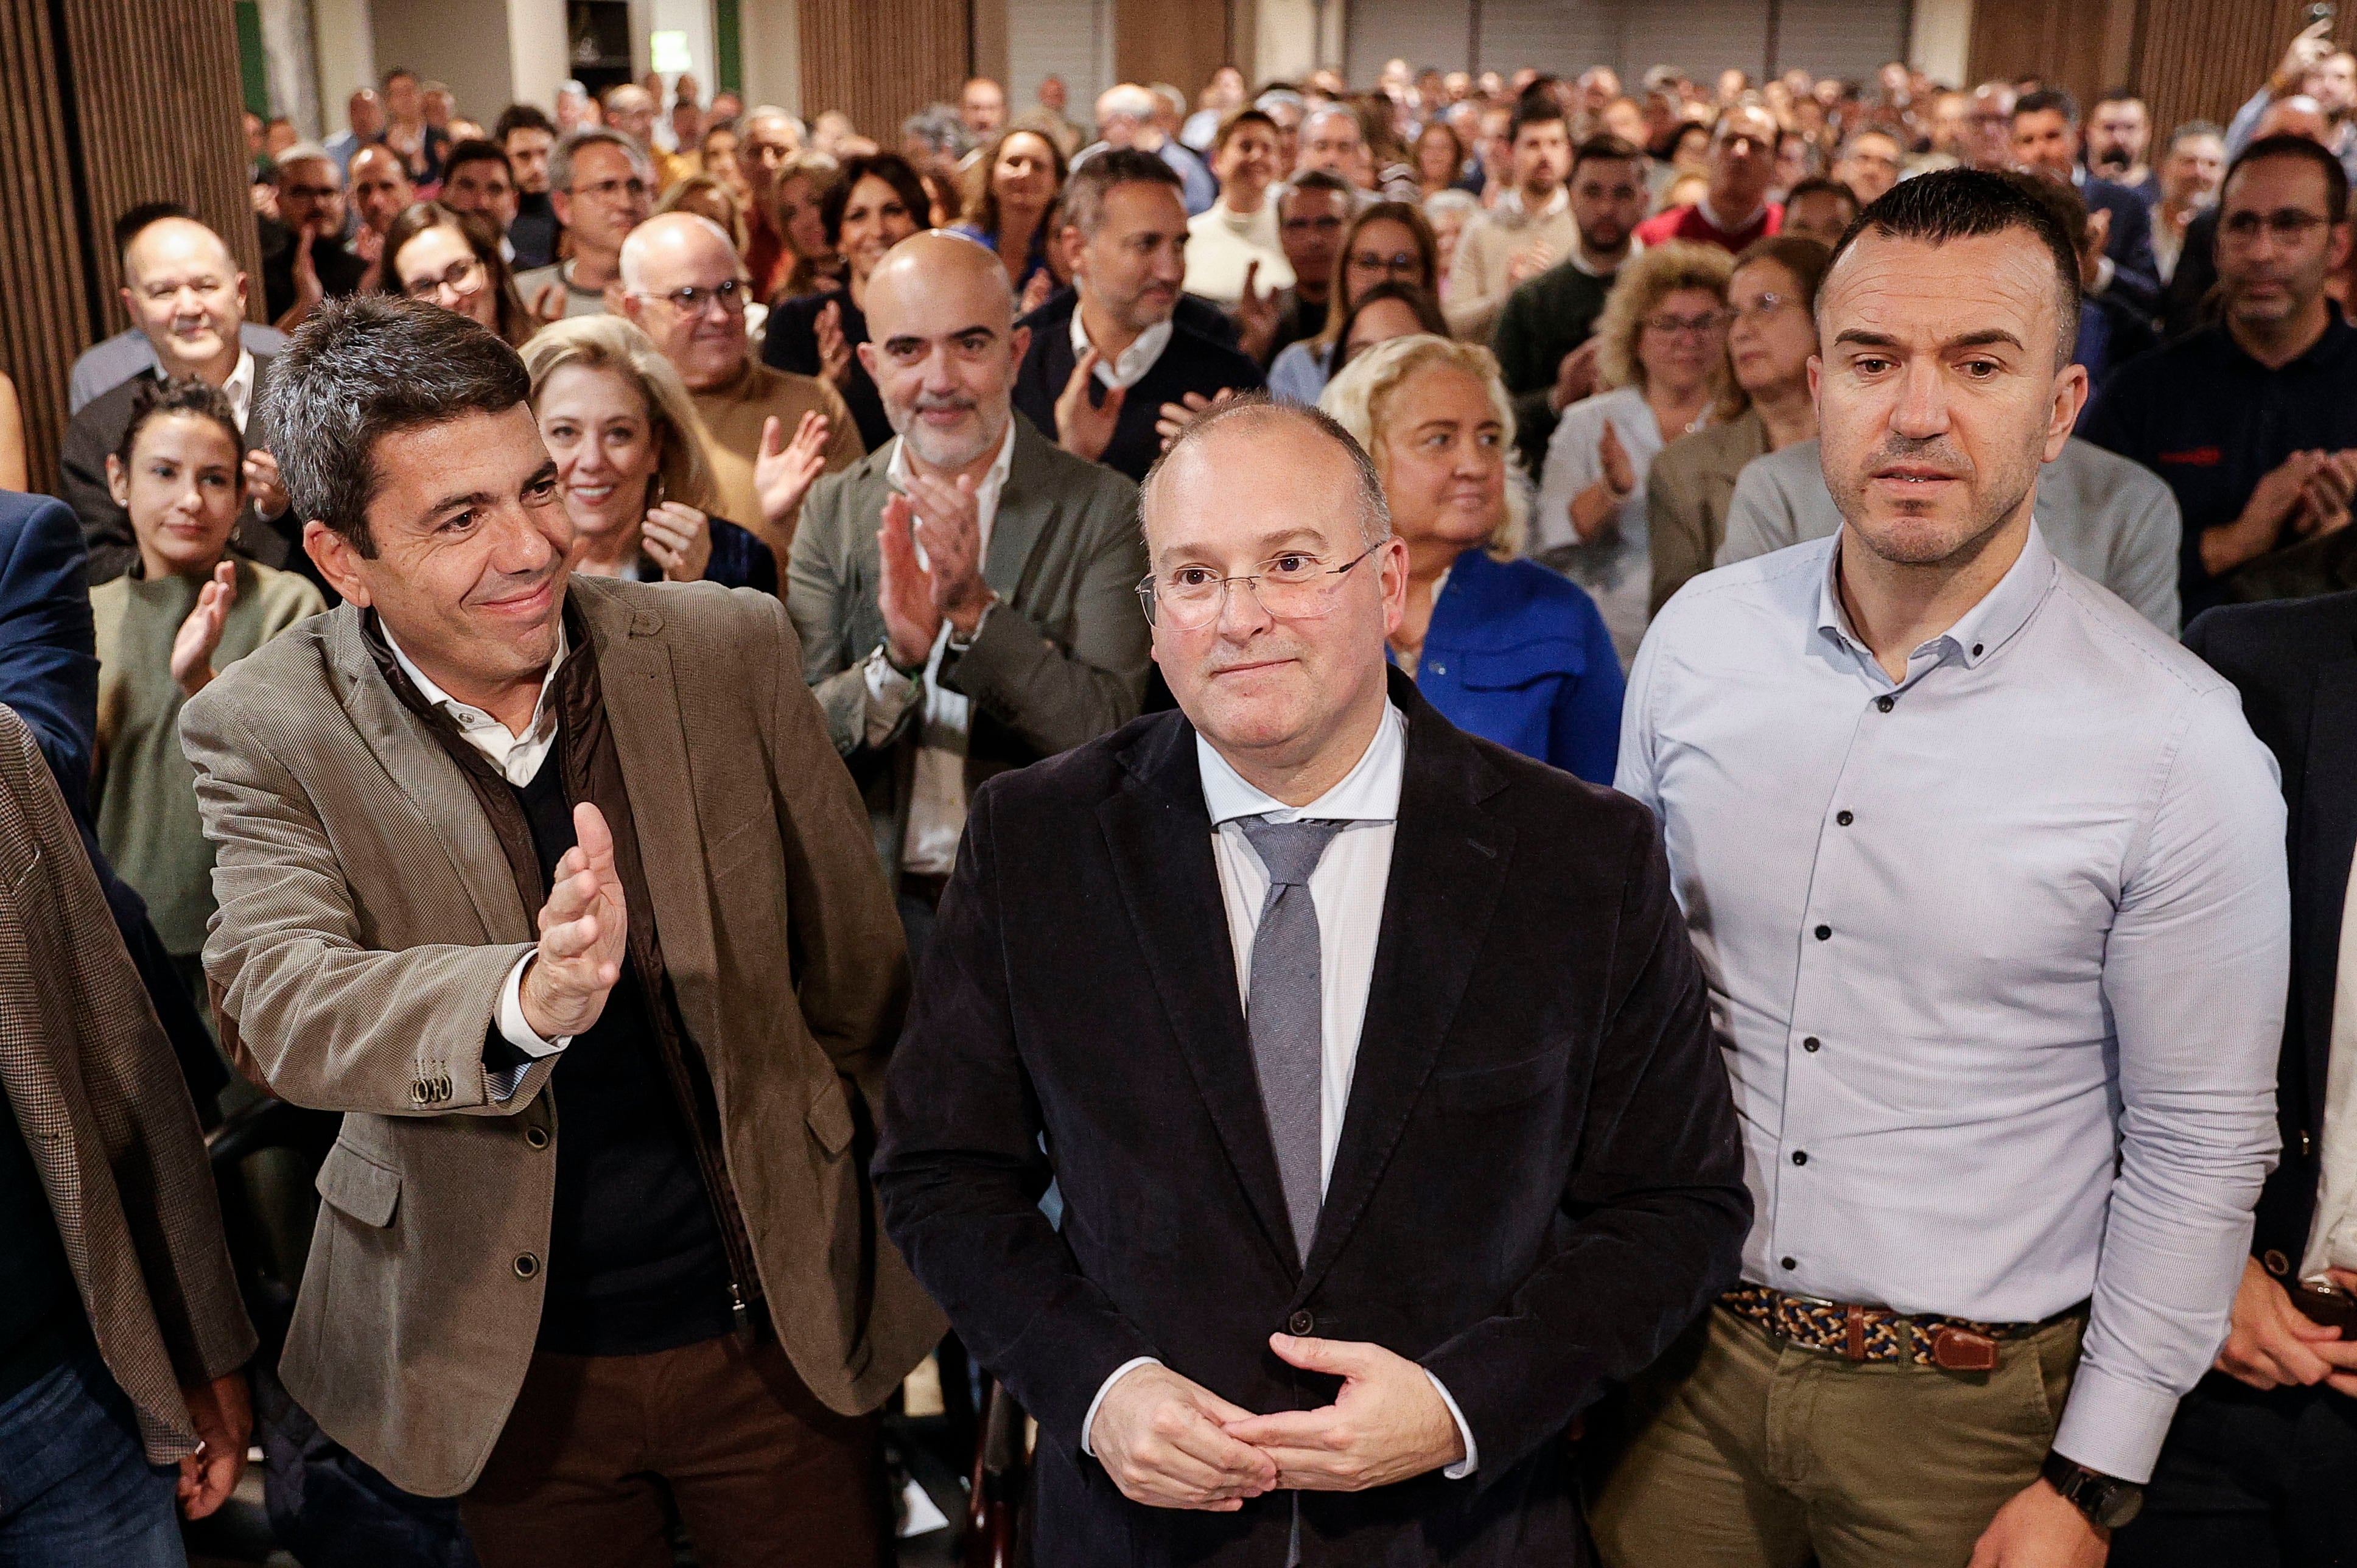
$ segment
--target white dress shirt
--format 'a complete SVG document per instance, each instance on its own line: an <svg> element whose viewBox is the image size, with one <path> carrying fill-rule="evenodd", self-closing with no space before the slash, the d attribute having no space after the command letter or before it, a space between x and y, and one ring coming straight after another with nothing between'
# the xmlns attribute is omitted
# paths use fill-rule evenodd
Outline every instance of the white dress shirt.
<svg viewBox="0 0 2357 1568"><path fill-rule="evenodd" d="M1174 337L1173 320L1167 318L1146 328L1117 358L1100 358L1095 377L1109 389L1127 388L1142 379L1153 367ZM1076 361L1092 347L1082 323L1082 308L1077 303L1070 317L1070 340Z"/></svg>
<svg viewBox="0 0 2357 1568"><path fill-rule="evenodd" d="M965 768L970 734L970 700L963 694L942 688L938 678L942 662L953 639L953 628L945 621L939 630L921 675L911 679L893 668L883 645L871 653L866 668L866 737L870 746L883 745L910 703L922 694L921 739L915 761L908 821L902 845L902 870L914 875L946 875L952 870L967 813ZM986 558L998 503L1011 467L1015 434L1011 416L995 461L975 489L980 558ZM895 438L888 463L888 482L894 491L906 494L910 468L904 438Z"/></svg>
<svg viewBox="0 0 2357 1568"><path fill-rule="evenodd" d="M1239 997L1248 1004L1252 951L1268 885L1266 870L1243 829L1243 820L1265 815L1277 822L1309 820L1344 822L1309 877L1308 889L1318 921L1322 1047L1320 1187L1330 1176L1347 1108L1375 959L1405 773L1406 728L1402 712L1387 703L1383 718L1365 752L1346 776L1315 801L1298 808L1286 806L1246 781L1199 732L1196 746L1205 804L1214 828L1212 847L1234 955ZM1453 1480L1471 1474L1479 1462L1473 1434L1446 1387L1426 1371L1460 1432L1466 1457L1443 1472ZM1102 1384L1083 1420L1084 1449L1100 1403L1116 1380L1138 1366L1159 1362L1140 1357L1118 1367Z"/></svg>
<svg viewBox="0 0 2357 1568"><path fill-rule="evenodd" d="M521 736L483 710L457 701L421 670L402 649L381 617L378 625L397 664L428 703L456 722L462 738L511 785L522 788L535 778L557 739L557 712L553 697L554 682L565 659L568 646L560 617L556 644L527 730ZM527 951L510 971L501 989L497 1021L503 1039L531 1058L541 1058L559 1052L571 1043L571 1035L545 1040L533 1030L521 1011L520 982L536 953ZM508 1099L522 1073L520 1069L514 1074L491 1074L493 1101Z"/></svg>
<svg viewBox="0 0 2357 1568"><path fill-rule="evenodd" d="M2318 1199L2298 1274L2303 1283L2324 1283L2329 1269L2357 1270L2357 865L2352 865L2341 929L2330 1030L2328 1073Z"/></svg>
<svg viewBox="0 0 2357 1568"><path fill-rule="evenodd" d="M1893 682L1846 621L1835 581L1837 535L1721 569L1691 582L1653 623L1629 688L1617 784L1660 817L1675 889L1705 974L1745 1140L1756 1217L1744 1251L1743 1278L1801 1295L1997 1323L2038 1322L2093 1298L2083 1351L2053 1445L2080 1465L2135 1482L2147 1478L2179 1399L2208 1369L2225 1336L2261 1184L2278 1150L2273 1098L2289 957L2283 807L2273 757L2249 731L2233 687L2103 589L2054 559L2034 525L2014 566L1953 628L1922 643Z"/></svg>
<svg viewBox="0 0 2357 1568"><path fill-rule="evenodd" d="M241 433L247 432L256 371L255 361L250 349L242 346L236 366L222 386L222 392L230 403Z"/></svg>

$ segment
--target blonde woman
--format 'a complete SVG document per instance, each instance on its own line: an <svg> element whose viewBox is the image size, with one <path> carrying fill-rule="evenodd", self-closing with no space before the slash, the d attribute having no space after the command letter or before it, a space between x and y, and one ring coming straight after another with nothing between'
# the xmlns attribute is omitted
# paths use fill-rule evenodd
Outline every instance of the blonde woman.
<svg viewBox="0 0 2357 1568"><path fill-rule="evenodd" d="M1390 640L1392 658L1442 714L1461 728L1598 783L1609 784L1616 762L1624 677L1603 619L1586 591L1520 556L1525 531L1521 495L1506 472L1514 431L1511 400L1489 349L1427 333L1381 341L1351 361L1326 388L1318 405L1345 427L1371 456L1382 481L1394 532L1407 546L1408 579L1405 613Z"/></svg>
<svg viewBox="0 0 2357 1568"><path fill-rule="evenodd" d="M1634 656L1650 618L1652 575L1647 522L1647 480L1652 461L1666 443L1711 424L1727 393L1726 354L1727 286L1734 258L1717 247L1676 241L1646 250L1622 267L1596 324L1598 378L1605 391L1566 408L1546 449L1529 553L1588 589L1605 617L1624 671Z"/></svg>
<svg viewBox="0 0 2357 1568"><path fill-rule="evenodd" d="M617 316L572 317L543 328L522 351L532 382L531 401L543 439L556 464L560 493L576 532L572 569L587 575L680 582L706 581L779 592L775 554L746 529L708 513L719 489L714 464L744 461L711 444L678 372L639 328ZM822 454L802 478L804 489L824 467Z"/></svg>

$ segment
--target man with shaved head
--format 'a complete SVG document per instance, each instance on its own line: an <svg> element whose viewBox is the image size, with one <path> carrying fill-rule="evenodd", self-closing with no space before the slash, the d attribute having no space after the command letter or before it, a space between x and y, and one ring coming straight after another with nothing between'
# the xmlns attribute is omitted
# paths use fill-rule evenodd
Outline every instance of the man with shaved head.
<svg viewBox="0 0 2357 1568"><path fill-rule="evenodd" d="M970 791L988 777L1085 743L1137 715L1146 676L1147 630L1133 593L1146 565L1136 530L1136 488L1127 478L1057 448L1012 409L1011 392L1030 334L1017 327L1006 271L986 249L961 237L930 231L901 241L877 266L867 285L868 339L858 347L897 435L847 472L817 481L791 549L787 605L802 639L804 665L837 747L865 784L877 854L897 891L912 949L921 950L965 830Z"/></svg>
<svg viewBox="0 0 2357 1568"><path fill-rule="evenodd" d="M60 456L63 497L80 516L91 551L90 578L93 585L122 575L139 557L127 511L113 500L105 472L141 401L161 381L194 377L223 391L248 436L244 468L249 501L231 541L240 553L270 566L288 565L296 550L294 530L274 527L286 513L286 499L264 432L250 416L271 360L242 342L249 281L220 236L192 219L171 216L148 224L132 237L123 255L122 303L152 347L156 365L85 404L68 427Z"/></svg>
<svg viewBox="0 0 2357 1568"><path fill-rule="evenodd" d="M621 247L619 261L623 311L677 368L714 442L747 460L751 487L736 494L724 478L719 511L755 532L781 560L787 555L806 489L819 472L840 473L866 452L852 416L831 381L767 367L751 354L745 320L751 290L748 274L729 235L712 220L694 213L675 212L657 216L632 231Z"/></svg>

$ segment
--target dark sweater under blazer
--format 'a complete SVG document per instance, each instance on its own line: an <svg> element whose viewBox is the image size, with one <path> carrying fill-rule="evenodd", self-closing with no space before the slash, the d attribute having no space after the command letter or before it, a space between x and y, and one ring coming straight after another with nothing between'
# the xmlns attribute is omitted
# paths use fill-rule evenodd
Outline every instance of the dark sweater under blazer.
<svg viewBox="0 0 2357 1568"><path fill-rule="evenodd" d="M1191 392L1208 397L1226 389L1243 392L1264 388L1266 380L1257 362L1202 329L1192 312L1182 309L1174 315L1172 338L1147 373L1127 390L1113 438L1097 461L1139 482L1160 453L1161 444L1156 426L1161 406ZM1059 439L1054 410L1077 364L1071 339L1072 312L1079 306L1078 295L1067 290L1019 321L1032 334L1014 389L1013 403L1051 443ZM1106 391L1102 380L1093 380L1091 389L1092 403L1101 406Z"/></svg>

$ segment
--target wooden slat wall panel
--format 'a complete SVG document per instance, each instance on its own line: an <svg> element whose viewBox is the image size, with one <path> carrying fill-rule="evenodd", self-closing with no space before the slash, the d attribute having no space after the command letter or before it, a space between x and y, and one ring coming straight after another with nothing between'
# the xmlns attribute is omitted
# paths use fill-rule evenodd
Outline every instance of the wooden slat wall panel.
<svg viewBox="0 0 2357 1568"><path fill-rule="evenodd" d="M802 0L799 6L803 117L809 121L826 109L838 109L850 115L859 131L889 151L899 149L900 123L931 102L955 102L960 84L969 72L972 47L970 0Z"/></svg>
<svg viewBox="0 0 2357 1568"><path fill-rule="evenodd" d="M2306 0L2145 0L2139 43L2138 84L2150 99L2154 122L2159 133L2188 119L2206 118L2222 124L2262 83L2306 18ZM2341 5L2334 30L2341 48L2349 49L2357 39L2357 6Z"/></svg>
<svg viewBox="0 0 2357 1568"><path fill-rule="evenodd" d="M239 116L241 80L231 0L0 0L0 364L16 383L24 405L34 486L54 488L71 361L91 343L128 325L118 300L120 271L110 233L116 214L138 201L180 199L225 237L254 283L252 309L259 315L258 242L250 203Z"/></svg>
<svg viewBox="0 0 2357 1568"><path fill-rule="evenodd" d="M1229 0L1115 0L1115 69L1122 81L1144 83L1169 82L1188 96L1190 113L1196 97L1220 66L1234 59L1232 20ZM1458 58L1462 59L1466 30L1461 25L1457 30ZM1381 59L1362 80L1372 81L1380 72Z"/></svg>

